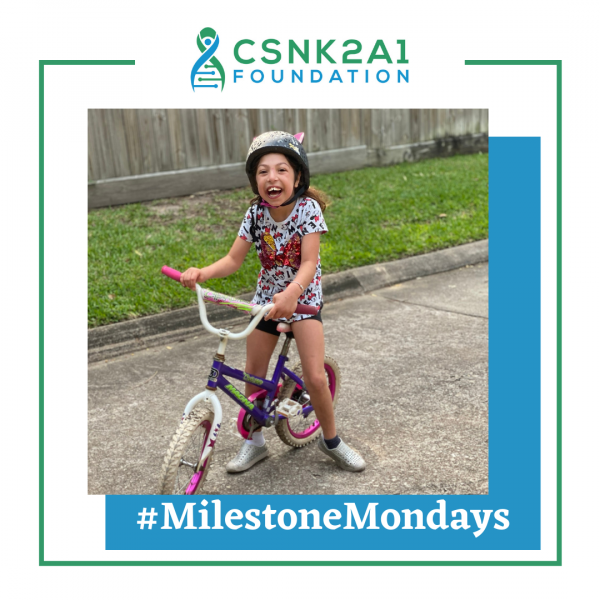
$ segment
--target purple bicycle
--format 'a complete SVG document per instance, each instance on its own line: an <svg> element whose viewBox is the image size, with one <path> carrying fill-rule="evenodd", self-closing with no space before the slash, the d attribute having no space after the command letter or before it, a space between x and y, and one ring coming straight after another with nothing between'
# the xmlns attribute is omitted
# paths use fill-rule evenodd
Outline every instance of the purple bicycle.
<svg viewBox="0 0 600 600"><path fill-rule="evenodd" d="M238 432L247 439L257 427L274 427L279 437L286 444L295 447L305 446L318 437L321 429L302 378L302 368L299 362L290 370L285 365L293 338L290 325L285 323L278 324L278 330L285 333L285 338L271 379L264 379L225 365L225 351L228 340L244 339L253 331L273 305L257 305L208 290L196 285L201 322L207 331L219 337L219 345L210 370L205 391L193 397L186 406L179 426L172 439L163 464L160 494L198 494L206 478L222 419L221 405L215 392L218 387L241 407L237 421ZM206 300L252 314L252 321L243 331L236 333L214 327L208 322L205 305ZM324 365L334 408L340 391L340 371L336 361L326 355ZM247 397L226 378L250 383L262 389ZM315 314L318 308L299 304L296 309L297 314ZM165 266L161 272L179 282L181 273Z"/></svg>

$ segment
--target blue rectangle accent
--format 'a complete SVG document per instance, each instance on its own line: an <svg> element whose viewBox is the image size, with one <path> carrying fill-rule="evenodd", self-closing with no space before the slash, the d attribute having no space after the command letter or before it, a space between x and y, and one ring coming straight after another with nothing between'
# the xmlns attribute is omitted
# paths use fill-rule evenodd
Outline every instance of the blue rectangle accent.
<svg viewBox="0 0 600 600"><path fill-rule="evenodd" d="M484 496L201 496L184 497L164 496L106 496L106 550L200 549L384 549L540 550L540 138L489 138L490 291L489 458L490 495ZM369 517L363 527L347 529L349 504L353 504L362 520L371 502L377 528L369 529ZM319 511L321 529L301 529L302 510ZM406 515L402 510L423 511L424 529L416 529L413 515L413 529L405 529ZM324 524L325 513L338 510L342 518L329 521L337 529L329 529ZM193 504L177 530L167 506L181 519L187 503ZM477 518L484 519L485 511L490 511L487 528L477 537ZM264 512L267 507L277 512L271 517L275 528L266 529ZM465 511L469 529L453 528L461 516L460 509ZM396 511L401 520L397 528L385 529L383 516L388 510L386 523L393 525ZM439 527L442 509L445 514L447 528ZM207 529L199 529L203 522L202 510L206 510ZM252 530L253 522L247 515L259 519L260 527ZM234 518L230 522L234 529L227 526L226 517L229 510ZM508 519L509 526L503 529L502 517ZM297 523L292 529L286 529L295 517ZM166 512L170 529L164 529ZM149 529L148 520L155 521ZM277 521L283 510L282 522Z"/></svg>
<svg viewBox="0 0 600 600"><path fill-rule="evenodd" d="M489 219L490 225L489 250L490 374L489 378L490 424L490 497L512 497L526 516L532 539L536 539L539 548L540 528L540 376L541 372L540 345L541 330L540 315L540 278L541 138L489 138Z"/></svg>

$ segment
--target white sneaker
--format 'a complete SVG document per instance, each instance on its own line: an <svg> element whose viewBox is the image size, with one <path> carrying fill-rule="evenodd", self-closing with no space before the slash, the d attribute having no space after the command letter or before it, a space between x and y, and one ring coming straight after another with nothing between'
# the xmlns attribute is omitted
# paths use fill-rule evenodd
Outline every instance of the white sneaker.
<svg viewBox="0 0 600 600"><path fill-rule="evenodd" d="M268 456L269 452L266 444L262 446L251 445L244 442L236 457L229 462L226 466L227 472L232 473L242 472L248 469L258 462L262 460Z"/></svg>
<svg viewBox="0 0 600 600"><path fill-rule="evenodd" d="M339 467L345 470L355 472L363 471L367 465L361 455L342 441L339 444L335 449L328 449L322 436L318 439L318 447L321 451L334 460Z"/></svg>

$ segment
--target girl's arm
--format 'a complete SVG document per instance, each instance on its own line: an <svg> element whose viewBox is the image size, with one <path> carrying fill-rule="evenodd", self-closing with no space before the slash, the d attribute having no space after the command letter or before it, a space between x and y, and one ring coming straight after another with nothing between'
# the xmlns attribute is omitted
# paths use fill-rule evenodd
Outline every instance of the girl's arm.
<svg viewBox="0 0 600 600"><path fill-rule="evenodd" d="M203 283L210 279L226 277L237 271L242 264L252 244L239 237L237 237L227 255L221 259L210 265L201 269L192 267L186 270L181 277L181 283L185 286L191 289L195 289L196 283Z"/></svg>
<svg viewBox="0 0 600 600"><path fill-rule="evenodd" d="M301 284L305 291L315 276L319 253L320 243L320 233L311 233L303 236L301 244L301 265L293 281L284 291L274 295L273 300L274 306L265 317L265 320L283 318L290 319L296 308L298 299L304 292L299 285L293 282Z"/></svg>

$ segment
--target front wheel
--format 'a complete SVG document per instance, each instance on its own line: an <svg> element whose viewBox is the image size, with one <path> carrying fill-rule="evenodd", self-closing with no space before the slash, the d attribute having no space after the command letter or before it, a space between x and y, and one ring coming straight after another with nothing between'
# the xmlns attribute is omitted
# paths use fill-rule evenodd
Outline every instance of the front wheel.
<svg viewBox="0 0 600 600"><path fill-rule="evenodd" d="M308 413L289 419L280 420L276 426L276 431L281 440L288 445L295 447L303 447L317 438L321 432L321 427L313 409ZM341 386L341 375L339 367L333 358L325 355L324 368L334 408L335 409ZM278 398L283 399L291 398L292 400L301 402L302 389L289 377L279 391ZM297 375L302 379L302 370L301 363L297 363L292 370ZM311 407L309 402L306 406Z"/></svg>
<svg viewBox="0 0 600 600"><path fill-rule="evenodd" d="M212 457L212 452L202 465L199 462L207 443L214 417L213 411L207 407L197 411L193 410L180 424L171 442L163 463L162 474L162 481L160 494L169 495L193 495L198 493L205 481Z"/></svg>

